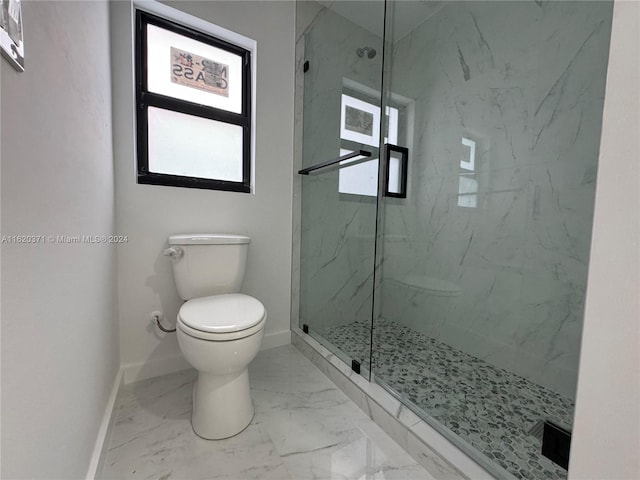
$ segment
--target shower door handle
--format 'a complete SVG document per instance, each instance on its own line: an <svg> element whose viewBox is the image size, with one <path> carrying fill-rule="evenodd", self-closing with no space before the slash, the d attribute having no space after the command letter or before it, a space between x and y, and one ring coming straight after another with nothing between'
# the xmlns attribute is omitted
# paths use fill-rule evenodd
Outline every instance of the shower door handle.
<svg viewBox="0 0 640 480"><path fill-rule="evenodd" d="M385 170L385 196L400 198L406 198L407 192L408 158L408 148L386 143L384 146Z"/></svg>
<svg viewBox="0 0 640 480"><path fill-rule="evenodd" d="M366 158L370 157L373 153L363 150L360 150L353 152L334 159L319 163L310 167L305 168L298 171L298 173L302 175L306 175L317 170L337 164L343 161L351 159L359 156L366 157L360 161L365 161ZM347 166L352 166L361 162L350 162Z"/></svg>

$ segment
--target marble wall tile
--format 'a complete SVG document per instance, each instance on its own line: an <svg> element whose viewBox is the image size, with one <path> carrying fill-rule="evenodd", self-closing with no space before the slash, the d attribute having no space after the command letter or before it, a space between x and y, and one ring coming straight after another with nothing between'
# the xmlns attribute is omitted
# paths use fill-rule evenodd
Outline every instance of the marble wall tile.
<svg viewBox="0 0 640 480"><path fill-rule="evenodd" d="M574 396L590 241L592 211L611 13L611 2L451 2L393 46L390 89L414 102L415 119L410 171L411 193L404 204L385 204L385 237L402 237L406 241L383 240L382 315L564 394ZM477 209L458 206L460 161L467 153L460 142L463 136L476 141ZM407 277L421 276L453 283L461 289L460 296L447 296L405 287Z"/></svg>

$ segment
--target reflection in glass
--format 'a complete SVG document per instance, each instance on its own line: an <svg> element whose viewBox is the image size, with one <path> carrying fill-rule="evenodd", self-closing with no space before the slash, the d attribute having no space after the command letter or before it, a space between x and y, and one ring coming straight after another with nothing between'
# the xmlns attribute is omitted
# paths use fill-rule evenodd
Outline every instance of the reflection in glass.
<svg viewBox="0 0 640 480"><path fill-rule="evenodd" d="M460 161L461 172L459 176L458 201L458 207L477 208L478 181L475 177L475 164L476 142L466 137L462 137L462 145L468 148L464 149L468 156Z"/></svg>

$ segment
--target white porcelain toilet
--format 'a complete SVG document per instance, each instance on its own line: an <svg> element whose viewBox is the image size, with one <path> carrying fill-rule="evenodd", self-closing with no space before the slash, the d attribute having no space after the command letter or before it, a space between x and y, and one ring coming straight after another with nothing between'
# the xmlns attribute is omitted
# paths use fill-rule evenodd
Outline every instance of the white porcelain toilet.
<svg viewBox="0 0 640 480"><path fill-rule="evenodd" d="M175 282L180 297L186 301L178 312L176 330L180 348L187 361L199 372L193 391L192 426L197 435L206 439L222 439L238 434L251 422L254 412L249 389L248 366L258 352L263 338L266 312L261 302L250 296L238 293L243 280L250 237L225 234L185 234L169 236L169 246L163 253L171 258Z"/></svg>

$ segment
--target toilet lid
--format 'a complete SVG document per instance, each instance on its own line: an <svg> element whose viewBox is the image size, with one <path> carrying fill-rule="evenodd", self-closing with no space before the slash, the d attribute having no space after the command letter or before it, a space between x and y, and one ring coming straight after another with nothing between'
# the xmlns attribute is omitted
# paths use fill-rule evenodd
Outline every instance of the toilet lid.
<svg viewBox="0 0 640 480"><path fill-rule="evenodd" d="M214 333L226 333L244 330L252 327L260 322L265 317L265 309L261 302L254 298L243 294L235 293L198 298L187 301L180 309L178 313L178 320L190 327L197 330Z"/></svg>

